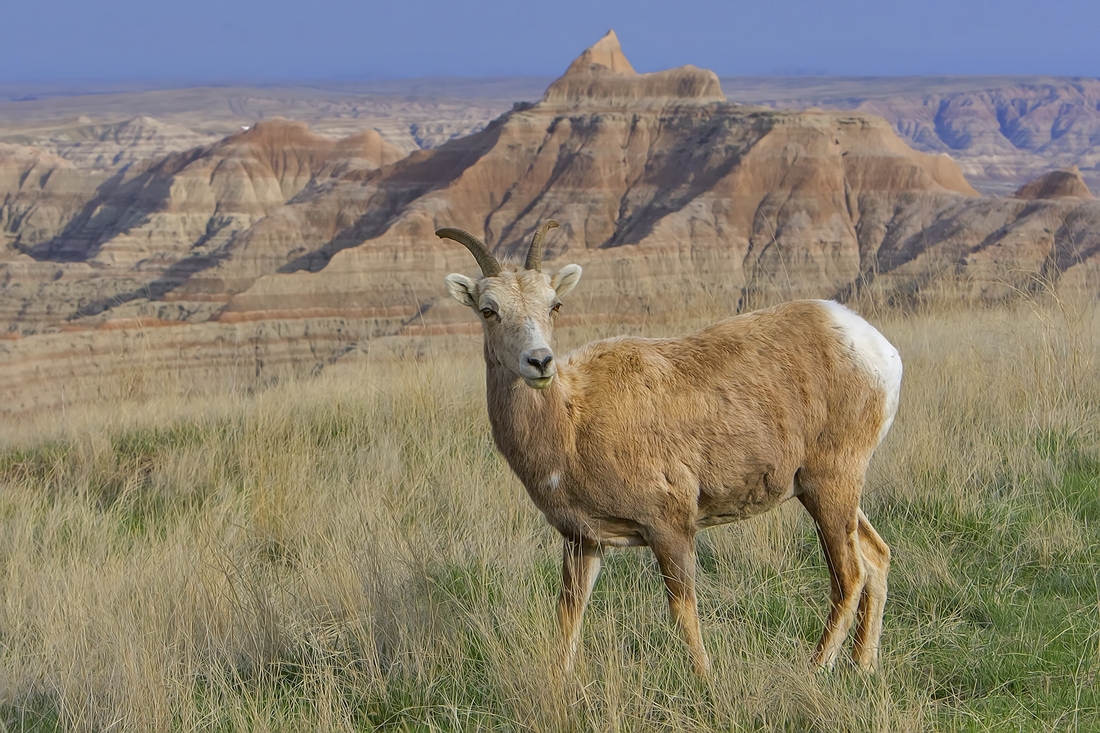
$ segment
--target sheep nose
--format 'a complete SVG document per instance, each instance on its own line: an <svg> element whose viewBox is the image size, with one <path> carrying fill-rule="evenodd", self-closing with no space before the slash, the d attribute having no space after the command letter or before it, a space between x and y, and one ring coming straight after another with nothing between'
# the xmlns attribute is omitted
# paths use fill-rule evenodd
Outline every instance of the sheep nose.
<svg viewBox="0 0 1100 733"><path fill-rule="evenodd" d="M526 360L527 364L537 369L541 375L546 373L553 360L553 352L549 349L541 348L530 351L527 355Z"/></svg>

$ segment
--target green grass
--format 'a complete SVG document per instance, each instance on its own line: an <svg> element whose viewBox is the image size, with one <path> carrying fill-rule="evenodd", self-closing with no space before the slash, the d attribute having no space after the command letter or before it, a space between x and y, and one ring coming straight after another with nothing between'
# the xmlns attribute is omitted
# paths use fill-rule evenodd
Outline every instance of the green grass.
<svg viewBox="0 0 1100 733"><path fill-rule="evenodd" d="M0 730L744 730L749 731L1100 730L1100 386L1093 375L1078 375L1078 390L1053 397L1031 389L1017 367L989 360L981 322L945 334L941 323L900 320L891 324L908 366L902 415L873 467L863 507L894 552L879 674L865 676L844 658L833 673L815 673L807 663L827 611L828 579L812 522L795 502L765 516L705 532L699 541L699 594L704 637L716 665L712 680L698 681L666 612L663 584L648 551L611 551L586 616L582 656L574 676L562 677L553 666L560 544L511 476L489 439L476 362L455 371L418 364L370 370L352 380L286 384L223 404L135 413L101 431L33 437L0 450ZM1002 323L1026 351L1028 322L1012 313ZM941 346L922 345L926 328L938 331Z"/></svg>
<svg viewBox="0 0 1100 733"><path fill-rule="evenodd" d="M870 686L895 699L906 698L915 679L928 691L932 728L972 730L1100 729L1100 524L1100 464L1079 455L1039 453L1068 465L1058 480L1047 486L998 496L991 485L987 501L969 502L929 484L916 499L881 493L868 502L881 532L895 546L882 675L871 681L846 668L813 684L838 697L862 695ZM336 703L356 729L510 729L524 720L509 690L493 679L493 655L509 645L512 624L494 618L519 602L548 626L558 571L556 546L543 535L543 558L518 574L483 554L455 563L428 558L409 592L427 607L434 624L428 636L443 654L428 654L407 669L398 650L375 649L384 672L376 678L361 664L363 640L355 628L336 625L332 639L291 642L263 664L242 663L217 671L218 685L199 677L192 682L195 703L218 729L237 729L222 711L245 704L278 728L313 719L319 685L327 685L326 704ZM589 685L576 702L578 727L600 729L612 712L599 703L609 664L619 665L644 679L647 713L633 722L657 727L685 723L723 729L731 724L711 698L715 692L689 675L674 631L664 619L663 589L653 560L644 552L611 552L589 609L588 647L609 650L609 656L584 668ZM753 652L783 657L792 647L806 649L817 639L827 590L825 571L810 522L797 516L788 568L745 566L726 557L710 538L730 530L716 529L700 542L701 607L709 643L732 631L753 637ZM208 441L210 434L191 424L167 430L128 432L110 439L111 485L130 486L107 502L98 491L89 506L122 534L146 534L140 528L168 528L204 506L184 496L166 497L155 476L159 457ZM4 481L40 481L70 475L76 448L51 444L0 456ZM3 716L11 730L56 730L65 716L48 693L8 704ZM1052 514L1080 528L1082 547L1049 556L1026 542ZM822 721L797 710L780 723L763 716L739 722L747 729L815 729ZM293 552L269 543L254 548L254 562L294 572ZM928 555L939 558L945 572L939 577L908 571ZM303 436L332 436L334 424L301 424ZM55 501L60 485L45 494ZM722 645L724 653L745 654Z"/></svg>

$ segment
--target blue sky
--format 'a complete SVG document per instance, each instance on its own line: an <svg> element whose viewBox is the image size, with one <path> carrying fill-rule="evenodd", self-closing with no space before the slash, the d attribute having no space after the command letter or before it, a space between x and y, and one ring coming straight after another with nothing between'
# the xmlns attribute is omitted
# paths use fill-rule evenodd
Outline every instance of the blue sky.
<svg viewBox="0 0 1100 733"><path fill-rule="evenodd" d="M597 0L559 0L539 3L495 0L454 1L252 0L10 0L3 11L4 39L0 47L0 83L90 80L266 81L461 76L559 75L573 57L613 27L638 71L652 71L690 63L725 75L773 73L799 69L841 75L977 74L1043 74L1100 76L1100 0L999 0L928 0L900 3L883 0L757 0L751 3L701 0L613 2Z"/></svg>

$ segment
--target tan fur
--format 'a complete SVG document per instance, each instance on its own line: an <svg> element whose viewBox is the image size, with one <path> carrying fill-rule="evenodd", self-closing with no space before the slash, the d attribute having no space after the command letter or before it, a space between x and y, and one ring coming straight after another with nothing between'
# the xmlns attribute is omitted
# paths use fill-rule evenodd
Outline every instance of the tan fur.
<svg viewBox="0 0 1100 733"><path fill-rule="evenodd" d="M570 666L579 643L581 619L606 546L649 546L656 555L668 591L670 611L685 638L695 670L705 675L710 664L701 639L695 596L695 534L702 528L760 514L796 495L816 522L831 576L830 613L813 660L830 668L858 614L854 659L864 668L876 663L890 552L858 507L866 469L887 419L886 391L857 360L821 301L794 302L723 321L694 334L672 339L619 338L594 342L552 364L557 371L546 388L533 389L521 360L530 352L528 336L549 347L557 283L541 272L506 270L498 276L475 281L452 275L466 283L455 296L479 312L488 304L495 314L484 318L488 409L495 442L548 521L564 536L563 585L558 611L566 666Z"/></svg>

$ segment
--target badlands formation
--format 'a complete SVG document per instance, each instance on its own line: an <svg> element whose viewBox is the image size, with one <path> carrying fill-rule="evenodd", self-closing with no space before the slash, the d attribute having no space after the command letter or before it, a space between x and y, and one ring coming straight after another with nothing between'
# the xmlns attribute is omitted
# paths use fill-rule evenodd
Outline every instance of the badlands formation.
<svg viewBox="0 0 1100 733"><path fill-rule="evenodd" d="M1096 144L1100 139L1100 80L1093 78L1053 77L954 77L842 78L796 77L784 79L768 78L723 78L723 87L729 98L776 108L801 108L816 107L872 114L886 119L910 146L927 153L948 153L956 160L969 180L984 193L1008 194L1027 181L1052 168L1078 167L1084 180L1094 187L1100 184L1100 153Z"/></svg>
<svg viewBox="0 0 1100 733"><path fill-rule="evenodd" d="M104 392L105 384L171 372L184 390L231 378L244 386L261 382L286 365L313 370L391 337L471 332L471 318L442 292L444 274L477 268L465 249L433 236L441 226L459 226L481 237L501 256L521 253L538 223L552 217L563 225L547 237L549 268L571 260L585 266L585 294L573 311L593 320L637 316L704 291L734 304L761 297L843 296L865 288L911 296L946 278L966 282L974 296L995 295L1032 275L1084 285L1093 281L1100 255L1100 209L1078 172L1050 175L1008 198L980 197L950 156L915 152L879 117L849 112L790 112L728 103L714 73L690 67L638 75L611 32L580 56L535 104L519 103L478 132L406 156L372 130L336 140L313 133L302 123L271 119L223 140L118 166L82 167L62 152L17 144L0 145L0 223L0 316L6 324L0 339L0 411L24 411Z"/></svg>

